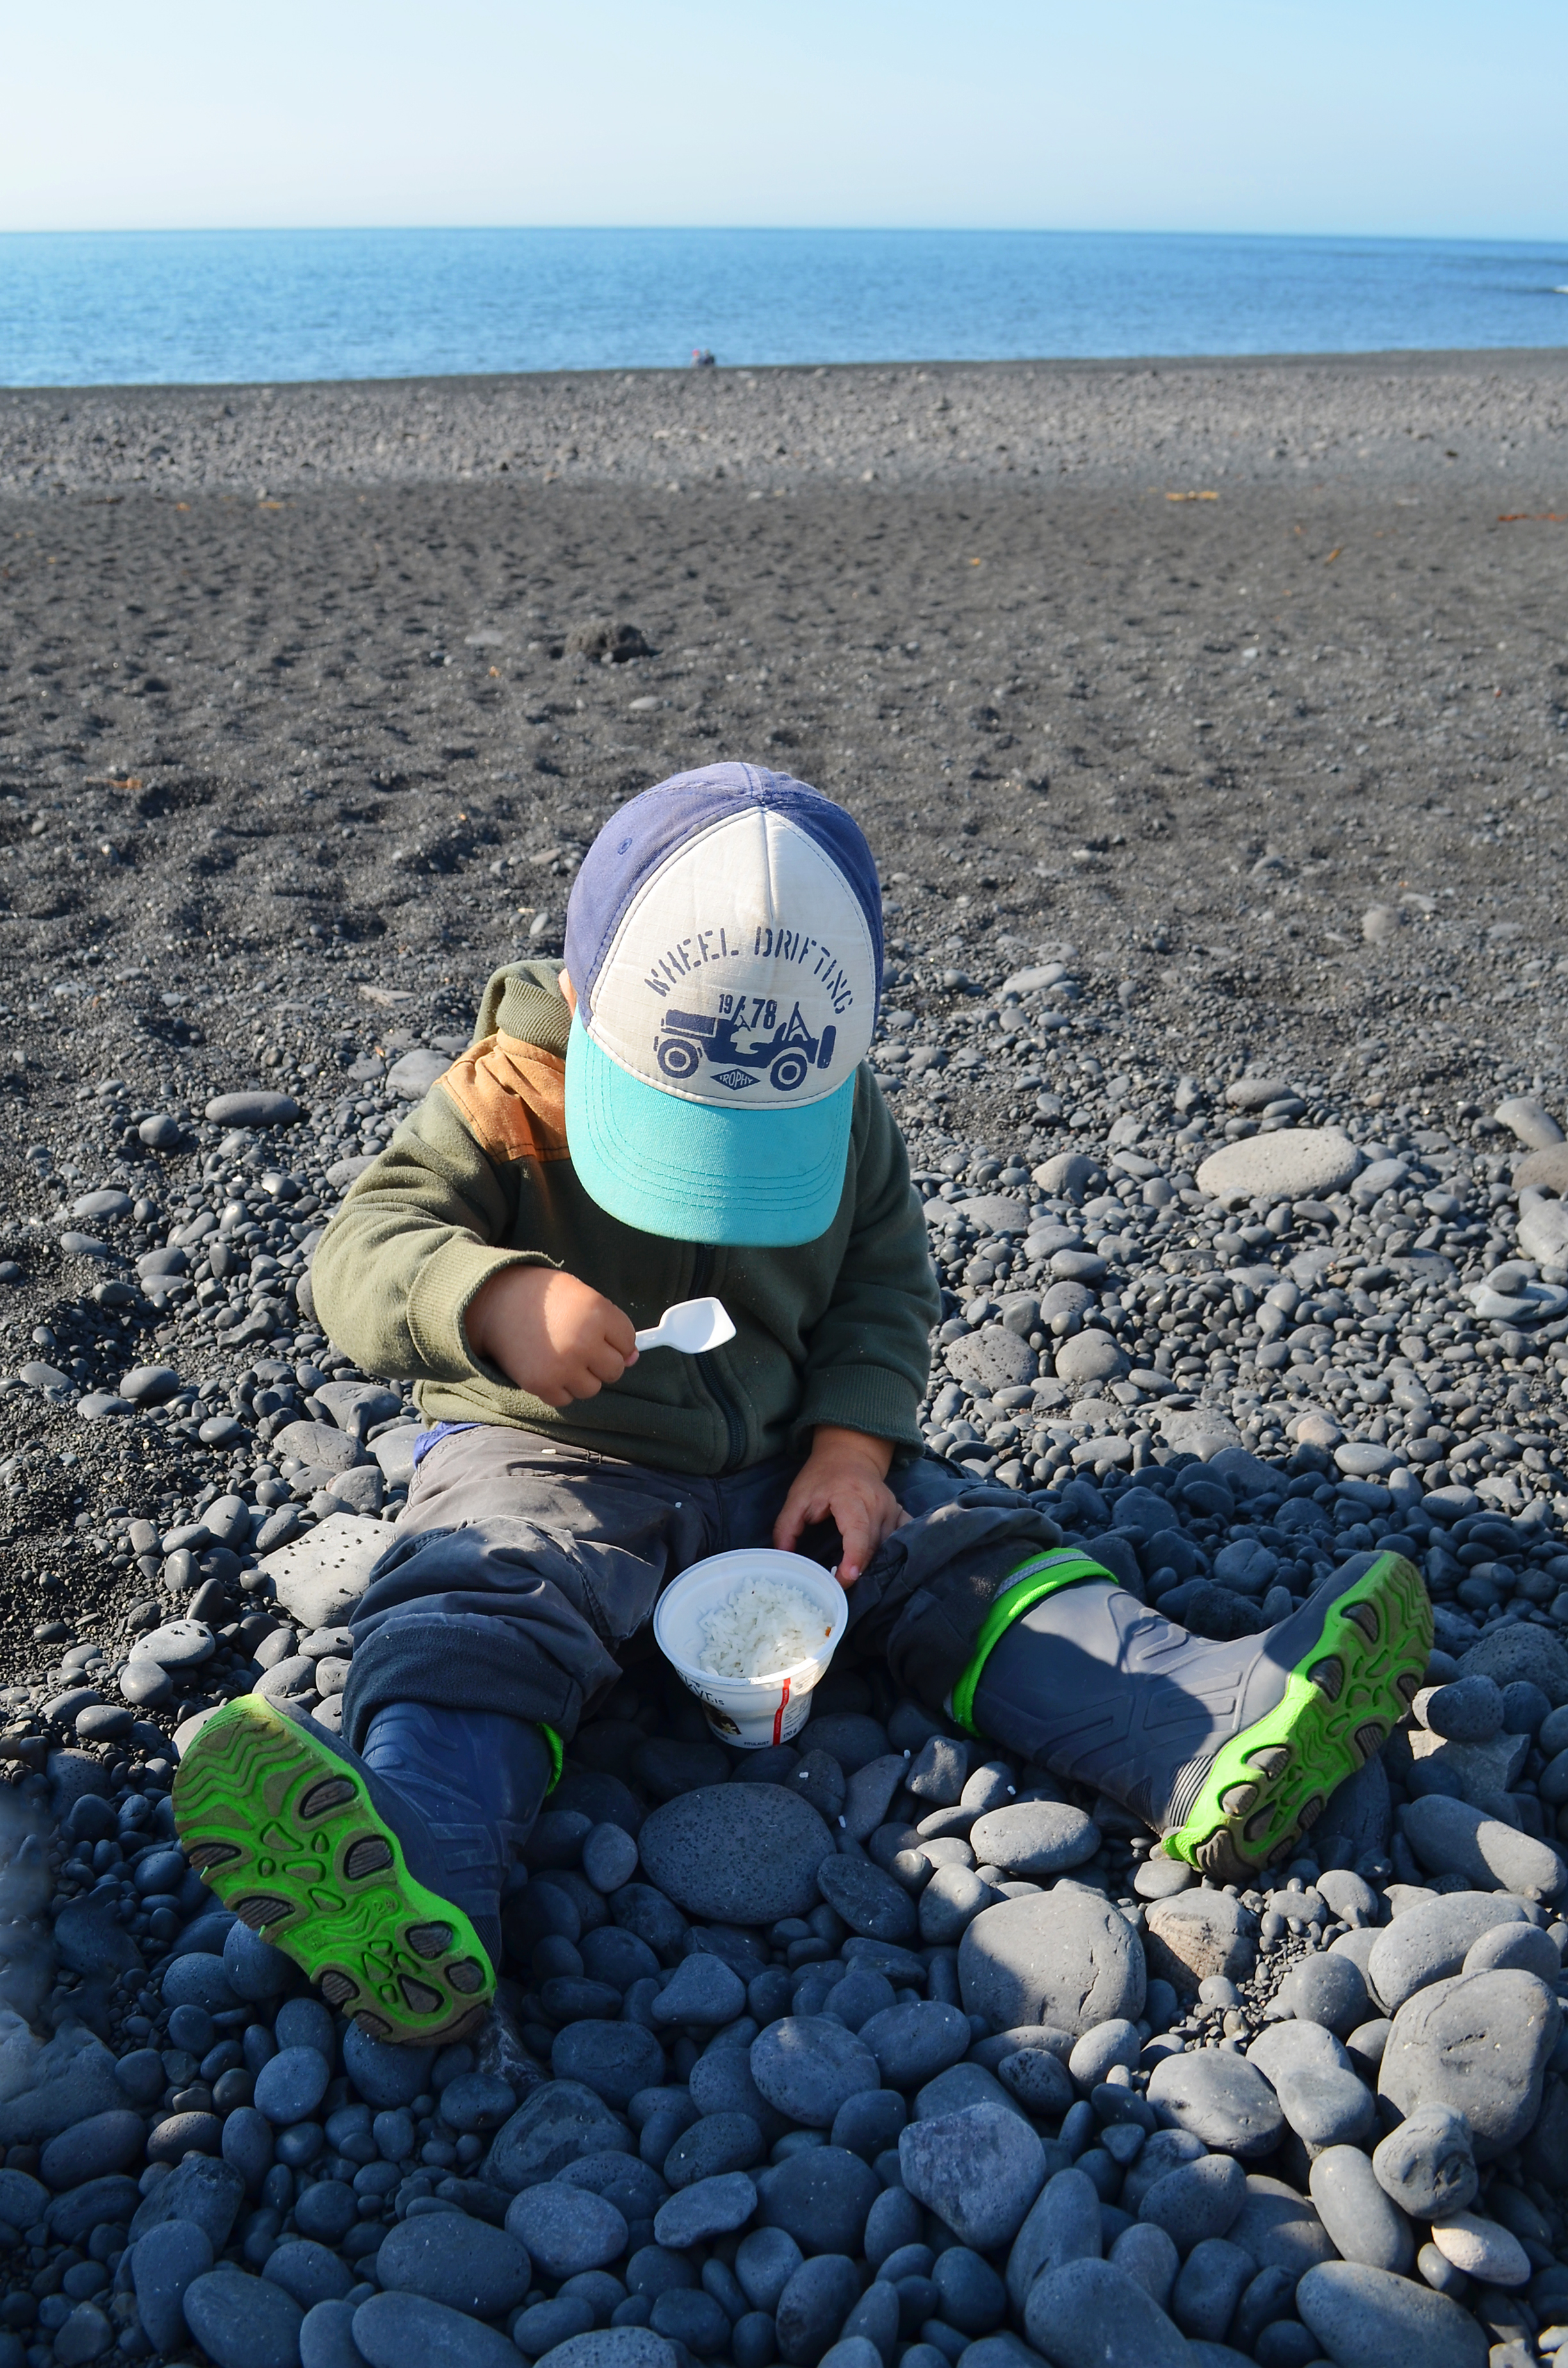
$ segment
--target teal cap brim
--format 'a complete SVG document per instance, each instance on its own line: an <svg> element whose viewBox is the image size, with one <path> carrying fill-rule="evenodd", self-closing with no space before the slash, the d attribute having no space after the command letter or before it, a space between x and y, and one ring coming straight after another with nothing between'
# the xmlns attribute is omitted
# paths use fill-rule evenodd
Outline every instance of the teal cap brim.
<svg viewBox="0 0 1568 2368"><path fill-rule="evenodd" d="M717 1246L789 1247L818 1239L832 1224L843 1195L856 1083L853 1076L835 1093L797 1109L723 1109L681 1099L629 1075L601 1052L574 1016L565 1062L565 1124L573 1168L592 1199L618 1220L654 1235Z"/></svg>

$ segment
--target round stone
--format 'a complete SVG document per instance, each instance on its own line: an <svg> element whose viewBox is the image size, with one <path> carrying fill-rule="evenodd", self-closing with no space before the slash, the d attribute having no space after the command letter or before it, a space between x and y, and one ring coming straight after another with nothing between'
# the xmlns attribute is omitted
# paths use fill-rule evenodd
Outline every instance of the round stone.
<svg viewBox="0 0 1568 2368"><path fill-rule="evenodd" d="M551 2050L551 2069L557 2080L577 2084L595 2092L612 2107L622 2110L640 2089L658 2085L664 2075L664 2055L654 2032L635 2022L583 2020L569 2024L556 2035Z"/></svg>
<svg viewBox="0 0 1568 2368"><path fill-rule="evenodd" d="M1337 1128L1292 1128L1233 1143L1206 1158L1197 1171L1198 1189L1233 1207L1258 1197L1271 1201L1315 1198L1338 1190L1350 1182L1362 1164L1362 1154L1349 1137Z"/></svg>
<svg viewBox="0 0 1568 2368"><path fill-rule="evenodd" d="M1547 2060L1557 2042L1562 2018L1555 1994L1532 1974L1503 1969L1460 1975L1430 1985L1400 2009L1385 2046L1379 2075L1379 2093L1405 2116L1430 2103L1464 2114L1474 2135L1476 2161L1486 2164L1524 2142L1540 2109Z"/></svg>
<svg viewBox="0 0 1568 2368"><path fill-rule="evenodd" d="M1208 2049L1165 2058L1154 2067L1148 2087L1149 2099L1165 2119L1201 2138L1206 2146L1248 2161L1270 2153L1283 2134L1283 2113L1264 2075L1243 2057Z"/></svg>
<svg viewBox="0 0 1568 2368"><path fill-rule="evenodd" d="M1400 2275L1409 2275L1415 2258L1415 2240L1408 2220L1380 2182L1372 2163L1358 2146L1344 2145L1325 2148L1311 2164L1310 2195L1332 2240L1343 2258Z"/></svg>
<svg viewBox="0 0 1568 2368"><path fill-rule="evenodd" d="M917 2088L964 2057L973 2038L967 2017L957 2007L929 1998L895 2004L870 2017L859 2026L858 2041L872 2053L882 2079L893 2089L906 2090Z"/></svg>
<svg viewBox="0 0 1568 2368"><path fill-rule="evenodd" d="M967 1838L977 1865L989 1863L1014 1876L1038 1878L1066 1872L1094 1857L1101 1845L1100 1830L1085 1813L1065 1804L1051 1802L1013 1803L987 1812L977 1820Z"/></svg>
<svg viewBox="0 0 1568 2368"><path fill-rule="evenodd" d="M417 2295L479 2318L494 2318L519 2303L530 2288L530 2255L510 2218L506 2228L497 2228L462 2213L412 2216L396 2225L384 2240L377 2258L377 2275L382 2289ZM600 2199L562 2190L562 2202L594 2207Z"/></svg>
<svg viewBox="0 0 1568 2368"><path fill-rule="evenodd" d="M290 1097L280 1092L256 1089L216 1096L206 1103L204 1116L209 1123L233 1128L267 1128L292 1125L301 1116L300 1105Z"/></svg>
<svg viewBox="0 0 1568 2368"><path fill-rule="evenodd" d="M1047 2157L1041 2140L1021 2115L1003 2105L977 2104L955 2113L918 2121L906 2126L899 2139L899 2167L904 2188L949 2226L963 2244L985 2252L1011 2242L1044 2182Z"/></svg>
<svg viewBox="0 0 1568 2368"><path fill-rule="evenodd" d="M352 2326L353 2343L370 2368L517 2368L519 2354L505 2333L437 2301L405 2290L374 2294L356 2309Z"/></svg>
<svg viewBox="0 0 1568 2368"><path fill-rule="evenodd" d="M1296 2289L1296 2312L1337 2368L1390 2368L1390 2362L1419 2362L1422 2368L1488 2368L1489 2340L1480 2323L1456 2302L1409 2278L1359 2263L1325 2262L1308 2270Z"/></svg>
<svg viewBox="0 0 1568 2368"><path fill-rule="evenodd" d="M917 1919L915 1901L892 1877L872 1862L835 1853L824 1859L815 1876L822 1896L856 1934L899 1944L915 1938Z"/></svg>
<svg viewBox="0 0 1568 2368"><path fill-rule="evenodd" d="M855 2258L861 2252L869 2214L882 2188L875 2170L847 2150L829 2146L804 2150L756 2175L757 2214L762 2226L785 2230L807 2255L832 2251ZM699 2191L687 2190L673 2203L682 2203Z"/></svg>
<svg viewBox="0 0 1568 2368"><path fill-rule="evenodd" d="M1139 2282L1112 2262L1097 2259L1080 2259L1045 2269L1029 2290L1023 2316L1029 2342L1057 2368L1103 2368L1103 2362L1139 2368L1190 2368L1193 2354L1185 2337Z"/></svg>
<svg viewBox="0 0 1568 2368"><path fill-rule="evenodd" d="M262 2068L256 2078L254 2098L255 2107L278 2127L306 2120L319 2106L331 2077L331 2066L321 2053L311 2045L281 2048Z"/></svg>
<svg viewBox="0 0 1568 2368"><path fill-rule="evenodd" d="M818 1901L817 1870L833 1847L824 1820L808 1804L779 1785L746 1783L700 1787L664 1804L648 1816L638 1837L642 1863L651 1884L687 1913L707 1920L761 1925L808 1912Z"/></svg>
<svg viewBox="0 0 1568 2368"><path fill-rule="evenodd" d="M791 2016L769 2025L750 2046L750 2074L763 2098L797 2126L829 2130L840 2108L854 2095L881 2086L878 2059L865 2042L829 2016Z"/></svg>
<svg viewBox="0 0 1568 2368"><path fill-rule="evenodd" d="M959 1950L959 1977L965 2011L984 2016L996 2032L1042 2023L1079 2036L1109 2018L1139 2019L1145 2000L1145 1970L1142 1946L1136 1931L1101 1893L1061 1880L1049 1893L1005 1901L982 1911L966 1928Z"/></svg>
<svg viewBox="0 0 1568 2368"><path fill-rule="evenodd" d="M527 2247L527 2255L546 2275L558 2280L604 2267L620 2257L627 2248L629 2229L621 2213L602 2196L579 2187L550 2182L525 2190L514 2198L506 2213L506 2230Z"/></svg>
<svg viewBox="0 0 1568 2368"><path fill-rule="evenodd" d="M299 2361L299 2336L303 2315L296 2301L279 2287L225 2263L193 2279L183 2298L184 2316L191 2333L218 2368L295 2368Z"/></svg>
<svg viewBox="0 0 1568 2368"><path fill-rule="evenodd" d="M1322 2025L1344 2039L1367 2021L1371 2011L1366 1982L1358 1967L1348 1955L1314 1952L1294 1965L1278 1990L1278 2003L1298 2020Z"/></svg>

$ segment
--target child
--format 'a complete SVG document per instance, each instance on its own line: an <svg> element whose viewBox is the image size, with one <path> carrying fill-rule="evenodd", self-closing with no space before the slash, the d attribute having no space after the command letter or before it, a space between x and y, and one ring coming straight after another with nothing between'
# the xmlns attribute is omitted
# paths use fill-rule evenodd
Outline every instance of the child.
<svg viewBox="0 0 1568 2368"><path fill-rule="evenodd" d="M805 784L733 762L678 776L637 797L600 831L571 893L563 971L517 963L490 981L474 1041L353 1188L317 1251L314 1292L326 1328L368 1370L415 1378L426 1418L408 1500L357 1614L341 1743L304 1716L245 1697L210 1719L179 1769L175 1805L191 1863L377 2036L430 2044L472 2028L493 1993L504 1895L565 1745L619 1676L616 1650L649 1620L663 1584L701 1557L835 1524L859 1645L885 1652L895 1682L962 1725L1129 1804L1177 1854L1225 1882L1287 1856L1338 1782L1379 1747L1422 1680L1431 1622L1419 1576L1397 1556L1362 1556L1267 1634L1216 1645L1174 1628L1075 1549L1028 1497L972 1481L924 1452L918 1417L939 1301L902 1140L868 1068L881 980L881 894L869 848L850 817ZM636 1350L633 1335L674 1302L713 1292L728 1308L736 1337L702 1358Z"/></svg>

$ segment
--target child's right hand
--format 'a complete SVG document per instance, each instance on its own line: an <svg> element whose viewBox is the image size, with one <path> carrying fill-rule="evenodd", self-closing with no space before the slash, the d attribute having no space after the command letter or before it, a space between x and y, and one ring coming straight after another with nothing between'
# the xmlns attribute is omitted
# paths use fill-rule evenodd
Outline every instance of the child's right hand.
<svg viewBox="0 0 1568 2368"><path fill-rule="evenodd" d="M629 1317L611 1302L573 1275L536 1264L503 1268L483 1286L467 1310L466 1331L473 1354L501 1369L518 1387L557 1409L595 1395L637 1361L634 1328Z"/></svg>

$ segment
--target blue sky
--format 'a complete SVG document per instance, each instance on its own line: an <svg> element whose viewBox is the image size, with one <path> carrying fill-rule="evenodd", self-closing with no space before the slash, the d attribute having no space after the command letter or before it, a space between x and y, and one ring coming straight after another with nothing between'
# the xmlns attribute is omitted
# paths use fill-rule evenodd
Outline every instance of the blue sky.
<svg viewBox="0 0 1568 2368"><path fill-rule="evenodd" d="M0 148L0 230L414 224L762 224L1137 229L1555 238L1568 230L1561 109L1562 1L1235 0L794 0L768 9L706 0L269 0L268 6L81 0L10 14L3 74L6 132Z"/></svg>

